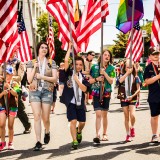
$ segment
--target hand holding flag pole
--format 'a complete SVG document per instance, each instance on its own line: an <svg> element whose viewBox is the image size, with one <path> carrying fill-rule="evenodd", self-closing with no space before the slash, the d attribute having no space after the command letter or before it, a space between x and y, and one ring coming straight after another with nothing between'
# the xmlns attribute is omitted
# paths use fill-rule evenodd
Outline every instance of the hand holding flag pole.
<svg viewBox="0 0 160 160"><path fill-rule="evenodd" d="M100 65L100 69L103 68L103 22L101 22L101 58ZM100 85L100 103L102 103L103 99L103 90L104 84L101 80Z"/></svg>

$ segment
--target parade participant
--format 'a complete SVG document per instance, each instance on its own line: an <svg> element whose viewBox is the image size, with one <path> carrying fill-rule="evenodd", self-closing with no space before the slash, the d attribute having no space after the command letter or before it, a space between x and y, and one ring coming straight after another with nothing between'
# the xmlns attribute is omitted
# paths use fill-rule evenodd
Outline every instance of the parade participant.
<svg viewBox="0 0 160 160"><path fill-rule="evenodd" d="M60 63L59 72L59 93L61 97L63 91L65 79L65 74L64 63L62 62Z"/></svg>
<svg viewBox="0 0 160 160"><path fill-rule="evenodd" d="M125 121L124 123L127 135L126 138L126 142L130 142L135 135L135 127L134 129L135 121L135 106L137 99L137 97L140 91L140 80L138 76L136 76L135 68L134 67L133 62L131 62L132 64L131 68L130 66L130 62L128 58L124 63L124 64L121 75L120 76L119 81L118 94L117 98L120 99L121 103L121 106L124 113L124 117ZM130 84L129 81L129 75L130 77ZM131 127L130 125L131 123Z"/></svg>
<svg viewBox="0 0 160 160"><path fill-rule="evenodd" d="M69 43L69 47L65 57L65 63L64 61L65 69L65 80L64 89L61 98L61 102L65 104L67 108L67 116L68 120L70 123L70 132L73 140L72 145L72 149L77 149L79 144L82 140L82 131L85 125L86 117L85 110L84 106L85 106L84 102L85 100L85 96L84 94L87 90L88 86L90 86L89 82L86 80L85 79L83 73L82 75L82 70L84 66L84 60L80 57L75 57L75 72L74 74L73 67L74 66L69 65L69 61L70 53L72 45L73 44ZM77 120L79 123L77 128L76 130Z"/></svg>
<svg viewBox="0 0 160 160"><path fill-rule="evenodd" d="M48 45L44 42L40 42L37 46L36 50L38 55L37 60L33 60L28 62L27 67L27 75L28 83L30 84L29 89L29 101L30 101L34 117L34 126L37 142L34 148L35 151L38 151L42 149L41 136L41 120L42 118L43 122L45 130L44 143L48 144L50 140L50 115L51 105L53 101L53 93L54 83L57 82L57 67L55 62L51 60L51 64L49 58L48 60L49 54L48 49Z"/></svg>
<svg viewBox="0 0 160 160"><path fill-rule="evenodd" d="M26 75L26 69L25 64L20 61L17 57L17 53L18 49L14 51L11 56L8 62L6 63L12 66L13 68L14 73L13 74L13 80L20 84L21 86L25 87L26 85L27 80ZM26 134L30 133L31 131L31 122L30 124L28 116L25 110L25 106L22 97L21 99L22 94L22 92L19 96L18 101L18 111L17 115L20 120L22 123L25 129L23 133Z"/></svg>
<svg viewBox="0 0 160 160"><path fill-rule="evenodd" d="M58 85L57 83L54 84L53 97L53 101L51 107L51 113L53 114L54 113L55 105L57 99L57 95Z"/></svg>
<svg viewBox="0 0 160 160"><path fill-rule="evenodd" d="M151 117L151 121L152 137L151 142L158 142L158 137L159 139L158 132L158 121L160 113L160 79L159 60L159 56L160 52L158 51L151 51L150 56L151 63L146 66L144 73L144 78L145 82L148 86L149 93L148 98L148 102L150 107Z"/></svg>
<svg viewBox="0 0 160 160"><path fill-rule="evenodd" d="M102 56L103 62L103 68L100 68L100 61L101 57L99 57L99 63L92 66L90 71L92 78L89 80L92 85L91 90L92 88L93 102L93 106L96 113L96 125L95 123L96 131L96 137L93 139L94 143L100 144L100 137L101 121L103 124L103 130L102 141L107 141L108 139L107 131L108 121L108 115L109 105L112 89L111 84L113 83L113 79L115 76L115 72L114 67L110 64L112 64L112 55L110 51L106 50L104 50L101 56ZM103 89L102 89L103 91L102 96L103 94L102 101L100 101L100 82L102 82Z"/></svg>
<svg viewBox="0 0 160 160"><path fill-rule="evenodd" d="M84 62L85 65L84 70L82 73L85 74L88 79L90 78L90 71L92 64L93 58L95 57L95 53L93 51L89 51L87 54L87 56ZM88 100L89 100L89 93L88 91L85 95L85 101L86 105L89 105L90 104Z"/></svg>
<svg viewBox="0 0 160 160"><path fill-rule="evenodd" d="M20 87L17 82L12 83L14 82L12 81L13 73L13 67L11 66L7 66L6 69L6 81L4 84L4 91L3 88L3 83L1 80L0 85L0 132L1 138L0 147L0 151L4 150L6 146L5 136L5 132L6 120L8 117L8 133L9 137L8 150L14 150L13 142L14 130L14 121L17 114L18 108L17 103L18 95L21 91ZM7 100L7 105L6 107L5 100L6 98Z"/></svg>

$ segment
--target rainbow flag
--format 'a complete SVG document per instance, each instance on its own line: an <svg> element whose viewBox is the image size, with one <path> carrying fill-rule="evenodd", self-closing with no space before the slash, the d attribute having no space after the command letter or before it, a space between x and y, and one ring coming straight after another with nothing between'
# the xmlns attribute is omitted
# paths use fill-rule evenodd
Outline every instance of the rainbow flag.
<svg viewBox="0 0 160 160"><path fill-rule="evenodd" d="M132 0L120 0L120 4L119 6L117 18L116 23L116 28L126 34L126 33L132 29ZM135 4L134 21L134 25L136 25L139 20L143 18L144 12L143 8L143 4L142 0L135 0Z"/></svg>

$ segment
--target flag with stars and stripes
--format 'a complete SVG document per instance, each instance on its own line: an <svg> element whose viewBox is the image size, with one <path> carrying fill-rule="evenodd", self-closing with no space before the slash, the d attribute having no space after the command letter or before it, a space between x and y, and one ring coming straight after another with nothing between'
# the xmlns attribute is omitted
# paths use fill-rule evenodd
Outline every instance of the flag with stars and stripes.
<svg viewBox="0 0 160 160"><path fill-rule="evenodd" d="M54 40L54 32L52 26L52 18L49 14L49 34L47 39L47 43L49 47L50 58L53 59L54 59L55 55L55 51Z"/></svg>
<svg viewBox="0 0 160 160"><path fill-rule="evenodd" d="M155 0L155 5L154 18L152 24L151 40L151 47L155 47L155 49L160 49L160 0Z"/></svg>
<svg viewBox="0 0 160 160"><path fill-rule="evenodd" d="M142 36L142 32L140 28L139 23L138 23L134 26L133 31L133 35L132 50L132 60L136 62L138 62L140 59L143 53L143 43ZM126 58L130 58L130 53L131 37L131 31L129 37L126 51L125 56Z"/></svg>
<svg viewBox="0 0 160 160"><path fill-rule="evenodd" d="M18 57L22 62L28 61L32 59L32 55L29 43L28 35L26 29L23 17L22 10L22 6L18 14L18 19L17 23L18 25L18 30L20 42L20 45Z"/></svg>

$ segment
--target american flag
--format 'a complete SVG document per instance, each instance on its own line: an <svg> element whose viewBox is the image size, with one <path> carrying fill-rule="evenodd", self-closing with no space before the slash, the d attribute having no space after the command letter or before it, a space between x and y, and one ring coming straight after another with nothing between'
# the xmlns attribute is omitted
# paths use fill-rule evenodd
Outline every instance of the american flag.
<svg viewBox="0 0 160 160"><path fill-rule="evenodd" d="M81 19L77 28L76 29L77 40L78 48L80 49L81 53L82 51L85 52L88 46L90 36L95 33L95 32L101 28L101 24L104 20L107 15L109 15L108 4L107 0L88 0L83 12Z"/></svg>
<svg viewBox="0 0 160 160"><path fill-rule="evenodd" d="M132 50L132 60L136 62L138 62L140 59L143 53L143 43L142 36L142 32L140 28L139 23L138 23L134 26L133 31L133 35ZM126 58L130 58L130 53L131 37L131 31L129 37L126 51L125 56Z"/></svg>
<svg viewBox="0 0 160 160"><path fill-rule="evenodd" d="M62 48L63 50L67 50L68 48L68 44L71 40L70 38L70 34L68 18L67 7L66 0L49 0L47 3L46 8L49 12L55 19L57 22L59 26L59 32L58 37L59 39L62 43ZM69 10L71 21L71 26L73 41L73 46L76 51L78 51L77 48L77 40L75 32L74 18L73 13L73 7L72 0L68 0Z"/></svg>
<svg viewBox="0 0 160 160"><path fill-rule="evenodd" d="M10 56L11 52L12 54L12 49L14 49L18 42L17 37L18 36L17 31L17 9L18 1L16 0L1 0L0 3L0 60L3 61L7 61Z"/></svg>
<svg viewBox="0 0 160 160"><path fill-rule="evenodd" d="M154 19L152 25L151 40L151 47L155 47L155 48L159 49L160 45L159 47L160 43L160 0L155 0L155 4Z"/></svg>
<svg viewBox="0 0 160 160"><path fill-rule="evenodd" d="M18 26L18 30L20 41L19 55L18 55L21 61L23 62L28 61L32 59L32 55L29 43L28 35L26 29L22 13L22 6L18 14L18 22L17 20Z"/></svg>
<svg viewBox="0 0 160 160"><path fill-rule="evenodd" d="M54 32L52 26L52 18L49 14L49 34L47 39L47 43L49 47L50 54L50 58L53 59L54 59L55 55L55 51L54 40Z"/></svg>

